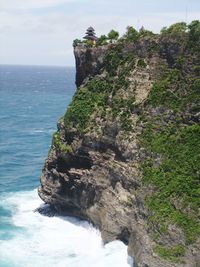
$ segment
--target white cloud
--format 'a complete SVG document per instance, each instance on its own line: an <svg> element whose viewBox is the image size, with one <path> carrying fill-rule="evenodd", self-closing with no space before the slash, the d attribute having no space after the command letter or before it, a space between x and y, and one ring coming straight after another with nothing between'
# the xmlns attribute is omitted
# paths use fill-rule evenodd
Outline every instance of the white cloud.
<svg viewBox="0 0 200 267"><path fill-rule="evenodd" d="M48 7L57 6L57 5L71 2L75 2L78 0L0 0L0 4L1 10L16 9L29 9L40 8L44 8Z"/></svg>
<svg viewBox="0 0 200 267"><path fill-rule="evenodd" d="M80 38L84 35L86 28L91 25L96 29L97 35L106 34L113 28L117 30L122 34L125 32L127 25L133 25L138 30L143 24L145 28L158 32L161 27L169 25L178 21L182 21L186 18L184 12L158 13L144 13L131 16L109 15L98 15L84 14L77 10L76 14L67 14L60 12L54 12L42 14L34 14L30 12L20 12L20 13L4 11L0 13L0 36L1 40L0 47L0 53L1 63L30 64L65 65L73 65L74 61L72 45L73 39ZM188 22L189 22L200 17L200 12L193 12L188 15ZM22 2L22 0L13 0Z"/></svg>
<svg viewBox="0 0 200 267"><path fill-rule="evenodd" d="M91 25L96 29L98 35L107 33L113 28L121 32L121 34L125 32L126 26L131 25L138 29L142 26L153 31L158 32L163 26L167 26L171 24L176 22L185 20L185 14L181 12L171 13L144 13L141 15L134 16L130 16L98 15L98 16L78 14L69 15L62 13L58 12L54 12L42 15L34 15L30 13L17 14L13 14L3 11L5 12L0 12L0 34L25 33L35 34L40 35L54 35L63 34L63 38L67 35L69 39L78 37L79 39L84 33L86 28ZM188 22L189 22L200 17L200 12L193 12L188 15Z"/></svg>

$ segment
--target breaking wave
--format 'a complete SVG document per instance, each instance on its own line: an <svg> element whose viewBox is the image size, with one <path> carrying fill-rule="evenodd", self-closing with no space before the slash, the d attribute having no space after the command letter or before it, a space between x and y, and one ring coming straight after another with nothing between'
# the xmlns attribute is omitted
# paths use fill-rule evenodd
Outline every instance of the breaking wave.
<svg viewBox="0 0 200 267"><path fill-rule="evenodd" d="M24 192L8 193L0 198L1 207L6 211L3 217L0 234L0 267L41 267L45 266L50 267L56 266L59 267L107 267L113 266L118 267L128 267L132 266L131 258L127 257L127 246L120 241L114 241L107 244L103 245L100 232L87 222L70 217L50 217L44 216L34 210L41 206L42 202L37 195L36 190ZM8 230L10 234L6 234Z"/></svg>

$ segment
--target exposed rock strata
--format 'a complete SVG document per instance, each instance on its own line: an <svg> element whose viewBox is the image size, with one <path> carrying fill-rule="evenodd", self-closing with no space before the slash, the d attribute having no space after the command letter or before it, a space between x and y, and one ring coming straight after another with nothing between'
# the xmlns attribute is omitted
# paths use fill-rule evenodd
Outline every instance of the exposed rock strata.
<svg viewBox="0 0 200 267"><path fill-rule="evenodd" d="M81 86L84 82L85 79L95 75L98 74L103 65L103 59L106 52L108 48L107 46L103 46L90 48L87 48L83 46L76 46L74 49L75 58L77 71L76 72L76 83L77 87Z"/></svg>

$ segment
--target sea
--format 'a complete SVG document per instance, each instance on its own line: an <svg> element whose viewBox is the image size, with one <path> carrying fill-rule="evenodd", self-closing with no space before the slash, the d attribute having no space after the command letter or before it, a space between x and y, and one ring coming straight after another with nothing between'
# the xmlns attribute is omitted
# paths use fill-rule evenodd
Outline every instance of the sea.
<svg viewBox="0 0 200 267"><path fill-rule="evenodd" d="M127 246L119 241L114 241L104 245L101 238L100 232L89 223L72 217L63 217L59 216L49 217L40 214L34 211L43 204L37 193L37 189L44 162L51 145L52 134L56 131L56 124L59 118L63 115L75 92L75 69L67 67L21 66L0 65L0 267L113 267L129 267L133 264L132 260L127 254Z"/></svg>

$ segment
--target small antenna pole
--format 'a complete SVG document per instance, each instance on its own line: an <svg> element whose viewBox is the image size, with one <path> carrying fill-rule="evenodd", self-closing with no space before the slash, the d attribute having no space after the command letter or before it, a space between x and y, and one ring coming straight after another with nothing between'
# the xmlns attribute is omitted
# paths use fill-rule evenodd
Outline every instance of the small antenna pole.
<svg viewBox="0 0 200 267"><path fill-rule="evenodd" d="M188 23L188 6L186 6L185 18L185 22Z"/></svg>
<svg viewBox="0 0 200 267"><path fill-rule="evenodd" d="M138 19L137 22L137 29L139 32L140 24L140 19Z"/></svg>

